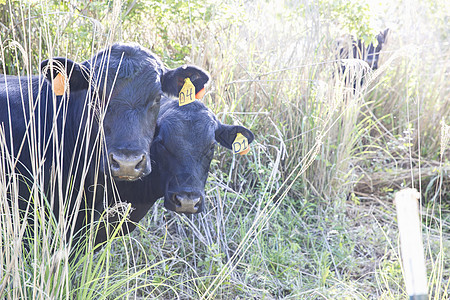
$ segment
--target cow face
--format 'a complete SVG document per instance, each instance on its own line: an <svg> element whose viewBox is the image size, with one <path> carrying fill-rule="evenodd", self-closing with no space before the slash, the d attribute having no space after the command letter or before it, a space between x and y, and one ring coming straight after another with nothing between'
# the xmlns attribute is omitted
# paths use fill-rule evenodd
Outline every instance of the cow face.
<svg viewBox="0 0 450 300"><path fill-rule="evenodd" d="M106 155L102 157L100 166L103 171L109 171L115 179L132 181L147 175L151 172L151 167L149 151L153 137L160 105L160 99L163 94L174 95L178 94L186 77L197 78L197 85L203 85L210 79L203 70L191 66L183 67L173 70L166 69L161 62L152 52L135 44L116 44L98 53L89 60L79 64L73 62L65 58L58 58L42 62L41 68L52 70L45 75L51 84L55 83L56 76L64 70L68 79L70 92L86 89L91 102L90 106L95 107L99 128L103 130L106 151ZM65 68L52 67L59 64ZM107 162L110 168L105 167Z"/></svg>
<svg viewBox="0 0 450 300"><path fill-rule="evenodd" d="M162 106L158 120L157 133L151 151L157 165L159 178L163 189L165 207L170 210L185 213L200 213L204 208L205 186L211 161L213 157L216 142L230 150L238 132L247 138L249 143L253 142L254 137L252 132L244 127L225 125L218 121L213 113L198 101L185 106L179 107L177 101L169 101Z"/></svg>

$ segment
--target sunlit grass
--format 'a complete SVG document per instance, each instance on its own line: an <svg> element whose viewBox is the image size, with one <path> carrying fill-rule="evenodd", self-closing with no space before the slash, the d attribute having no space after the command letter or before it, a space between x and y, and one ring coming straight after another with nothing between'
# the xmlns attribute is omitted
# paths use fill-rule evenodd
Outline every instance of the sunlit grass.
<svg viewBox="0 0 450 300"><path fill-rule="evenodd" d="M1 230L0 295L10 299L55 297L59 299L188 298L239 298L334 299L339 298L374 299L402 299L406 297L402 275L392 194L402 186L413 186L421 190L425 245L430 294L433 299L448 299L450 279L449 258L449 194L448 125L450 112L448 71L450 51L439 10L422 9L432 4L419 3L410 7L412 14L403 14L404 2L397 7L388 3L382 9L392 33L381 57L380 69L367 75L362 86L347 85L336 73L334 42L343 32L323 9L315 4L284 1L268 1L218 3L206 0L202 11L197 3L166 3L180 5L179 10L162 6L161 11L181 15L160 17L166 28L145 15L150 9L141 3L142 16L132 10L121 23L121 16L133 3L114 1L110 8L98 7L94 0L89 8L48 6L39 2L28 3L2 24L15 30L2 31L2 70L14 74L28 75L37 72L40 61L51 56L66 56L78 61L89 58L93 53L114 41L134 40L159 52L168 65L179 65L186 55L186 61L206 68L214 79L204 100L223 123L239 123L248 127L257 135L250 154L238 158L218 146L207 186L207 212L197 216L185 216L167 212L157 203L130 237L114 237L96 254L90 239L84 243L78 261L69 261L70 252L65 241L65 225L44 217L48 198L39 190L40 156L36 156L33 191L35 227L28 252L21 243L26 227L17 210L4 199L17 200L17 182L22 178L10 170L15 163L1 137ZM362 64L349 60L356 78L365 75ZM17 45L24 49L16 51L9 45Z"/></svg>

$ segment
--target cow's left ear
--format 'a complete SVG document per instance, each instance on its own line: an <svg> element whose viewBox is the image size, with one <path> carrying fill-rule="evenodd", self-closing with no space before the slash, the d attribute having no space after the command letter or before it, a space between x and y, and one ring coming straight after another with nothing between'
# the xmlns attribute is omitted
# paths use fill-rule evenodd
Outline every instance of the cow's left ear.
<svg viewBox="0 0 450 300"><path fill-rule="evenodd" d="M232 149L232 145L236 138L238 133L240 133L247 138L249 145L254 139L254 134L248 129L242 126L235 125L228 125L219 123L218 127L215 132L215 138L218 143L225 147L229 149Z"/></svg>
<svg viewBox="0 0 450 300"><path fill-rule="evenodd" d="M58 78L58 74L61 74L63 79L68 78L69 82L70 90L74 91L86 89L89 87L89 70L84 66L74 62L70 59L57 57L59 58L55 58L44 60L41 64L41 71L50 83L51 84L60 84L61 80ZM60 87L55 87L54 85L53 90L58 94L56 91L61 89ZM63 86L61 90L65 90Z"/></svg>
<svg viewBox="0 0 450 300"><path fill-rule="evenodd" d="M209 80L209 75L202 69L195 66L187 65L181 67L164 72L164 73L161 79L162 89L163 92L171 96L178 97L179 93L184 85L186 77L187 79L188 77L195 87L195 94L199 93L205 86Z"/></svg>
<svg viewBox="0 0 450 300"><path fill-rule="evenodd" d="M386 42L389 31L389 28L387 28L383 31L382 30L379 34L378 33L376 37L377 39L379 44L384 44Z"/></svg>

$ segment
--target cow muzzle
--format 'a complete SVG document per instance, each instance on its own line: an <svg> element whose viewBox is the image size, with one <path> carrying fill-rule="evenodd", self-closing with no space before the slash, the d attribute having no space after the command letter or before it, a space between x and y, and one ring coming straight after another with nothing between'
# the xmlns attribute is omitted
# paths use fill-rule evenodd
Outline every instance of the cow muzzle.
<svg viewBox="0 0 450 300"><path fill-rule="evenodd" d="M110 167L112 175L115 179L129 181L133 181L138 179L147 175L151 172L151 168L150 161L147 154L143 153L138 155L125 155L118 153L112 153L109 155L110 163Z"/></svg>
<svg viewBox="0 0 450 300"><path fill-rule="evenodd" d="M179 213L184 213L193 214L201 212L203 209L203 205L204 197L200 193L182 192L177 192L170 195L168 199L170 203L165 202L165 206L169 209L175 211Z"/></svg>

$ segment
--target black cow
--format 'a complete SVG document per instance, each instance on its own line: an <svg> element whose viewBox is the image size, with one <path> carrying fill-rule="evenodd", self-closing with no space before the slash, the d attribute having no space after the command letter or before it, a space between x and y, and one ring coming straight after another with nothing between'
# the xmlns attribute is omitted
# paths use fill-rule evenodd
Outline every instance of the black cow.
<svg viewBox="0 0 450 300"><path fill-rule="evenodd" d="M231 150L238 133L246 137L250 144L254 138L253 133L245 127L222 124L210 110L202 103L198 101L180 107L177 100L166 99L162 104L158 119L155 137L151 149L151 156L153 164L153 170L150 175L134 182L116 182L116 189L121 201L130 203L133 209L129 218L130 222L125 222L122 227L122 234L127 234L135 228L137 222L142 219L158 198L164 197L164 205L167 209L181 213L198 213L204 210L205 186L216 142ZM103 227L98 231L96 243L104 242L108 236ZM108 219L111 231L118 220L117 215ZM111 197L109 205L113 206L117 201ZM103 207L99 206L98 210L103 212Z"/></svg>
<svg viewBox="0 0 450 300"><path fill-rule="evenodd" d="M376 35L377 43L376 47L372 42L367 47L361 39L357 40L351 39L350 43L346 43L344 40L338 41L338 60L343 59L358 59L363 61L367 63L372 70L376 70L378 67L379 55L381 51L383 46L386 42L389 30L388 28L381 32ZM345 64L340 64L340 71L343 75L346 70ZM362 78L361 81L362 84Z"/></svg>
<svg viewBox="0 0 450 300"><path fill-rule="evenodd" d="M363 59L374 71L378 68L379 55L381 51L383 46L386 41L389 30L388 28L381 32L376 35L377 43L376 48L372 42L366 47L364 42L362 40L358 40L358 43L353 42L353 58Z"/></svg>
<svg viewBox="0 0 450 300"><path fill-rule="evenodd" d="M160 105L160 99L163 93L173 96L178 94L183 85L185 78L189 77L196 88L200 88L209 78L201 69L191 66L186 66L171 70L165 68L159 59L150 51L136 44L115 44L81 63L76 63L66 58L56 58L43 61L41 65L43 76L22 77L4 76L0 79L0 122L5 138L5 146L2 156L9 154L18 159L18 163L14 164L14 172L24 177L19 183L19 208L24 212L35 199L30 197L31 188L38 178L32 178L32 174L43 174L38 189L44 192L57 218L59 214L59 202L68 207L73 207L78 189L84 193L83 187L96 182L94 168L95 163L90 162L91 157L99 159L99 171L118 180L136 180L149 174L151 170L149 151L153 137ZM92 207L91 199L87 199L85 207ZM99 136L104 139L104 143L97 143ZM82 165L88 166L84 171ZM62 181L63 193L60 189Z"/></svg>

